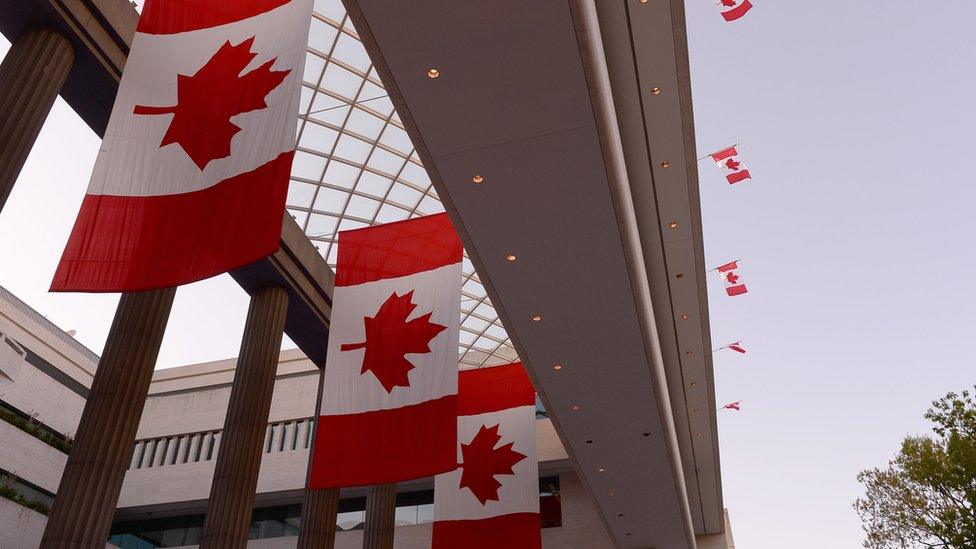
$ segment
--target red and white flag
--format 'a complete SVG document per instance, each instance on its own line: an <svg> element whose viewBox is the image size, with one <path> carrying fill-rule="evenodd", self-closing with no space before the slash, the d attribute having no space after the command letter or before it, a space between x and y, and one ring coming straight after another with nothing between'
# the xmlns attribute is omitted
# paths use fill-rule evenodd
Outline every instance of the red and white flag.
<svg viewBox="0 0 976 549"><path fill-rule="evenodd" d="M736 146L732 146L723 150L710 155L713 160L716 164L723 172L730 185L747 179L751 179L751 174L742 161Z"/></svg>
<svg viewBox="0 0 976 549"><path fill-rule="evenodd" d="M725 347L731 350L742 354L746 354L747 352L745 348L741 346L741 342L736 342L728 345Z"/></svg>
<svg viewBox="0 0 976 549"><path fill-rule="evenodd" d="M459 374L457 430L458 434L457 469L435 477L434 523L432 549L452 549L462 547L468 549L539 549L541 545L538 466L535 422L535 391L521 363L504 366L464 371Z"/></svg>
<svg viewBox="0 0 976 549"><path fill-rule="evenodd" d="M245 0L227 3L210 0L146 0L87 192L51 287L55 291L119 292L145 290L178 285L204 279L253 262L274 253L278 247L294 147L300 90L313 0Z"/></svg>
<svg viewBox="0 0 976 549"><path fill-rule="evenodd" d="M741 411L741 402L737 401L737 402L730 403L723 406L723 409L735 410L736 411Z"/></svg>
<svg viewBox="0 0 976 549"><path fill-rule="evenodd" d="M744 282L741 281L738 272L737 260L732 262L718 267L717 270L722 278L725 285L726 291L729 296L736 296L747 293L747 288Z"/></svg>
<svg viewBox="0 0 976 549"><path fill-rule="evenodd" d="M340 232L328 351L309 485L311 489L382 484L439 474L456 468L458 356L462 245L446 213L382 225Z"/></svg>
<svg viewBox="0 0 976 549"><path fill-rule="evenodd" d="M750 1L751 0L720 0L720 5L722 10L722 15L727 22L731 22L741 18L754 7Z"/></svg>

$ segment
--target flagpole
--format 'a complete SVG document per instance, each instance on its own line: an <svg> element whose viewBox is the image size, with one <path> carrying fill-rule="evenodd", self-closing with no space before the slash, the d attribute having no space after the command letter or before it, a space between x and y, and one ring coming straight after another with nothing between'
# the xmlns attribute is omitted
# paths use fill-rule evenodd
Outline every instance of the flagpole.
<svg viewBox="0 0 976 549"><path fill-rule="evenodd" d="M733 260L722 265L721 266L710 269L705 272L707 274L716 271L722 266L726 265L730 263L735 263L742 260L739 258L737 259Z"/></svg>
<svg viewBox="0 0 976 549"><path fill-rule="evenodd" d="M710 157L714 154L721 151L720 149L720 151L716 151L712 153L708 154L697 159L698 163ZM737 147L741 145L741 142L735 142L737 143L725 148ZM726 149L721 149L724 150Z"/></svg>

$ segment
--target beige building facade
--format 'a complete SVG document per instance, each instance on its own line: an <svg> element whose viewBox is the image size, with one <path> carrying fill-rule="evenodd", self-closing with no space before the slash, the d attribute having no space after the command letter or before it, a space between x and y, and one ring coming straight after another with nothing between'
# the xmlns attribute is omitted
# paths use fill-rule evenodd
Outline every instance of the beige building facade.
<svg viewBox="0 0 976 549"><path fill-rule="evenodd" d="M0 484L21 495L0 497L0 548L31 549L39 546L46 520L44 511L55 495L67 455L64 449L77 425L99 357L6 290L0 288L0 400L4 414L0 421ZM192 547L198 542L222 432L236 359L156 371L126 476L108 546L125 548ZM296 545L318 384L319 371L299 350L282 351L266 437L248 548L288 548ZM537 421L544 547L591 549L615 547L542 406ZM429 477L398 485L396 548L409 549L430 547L433 507L433 481ZM341 492L336 548L361 548L366 489L350 489ZM725 534L699 537L700 549L724 549L733 546L728 526Z"/></svg>

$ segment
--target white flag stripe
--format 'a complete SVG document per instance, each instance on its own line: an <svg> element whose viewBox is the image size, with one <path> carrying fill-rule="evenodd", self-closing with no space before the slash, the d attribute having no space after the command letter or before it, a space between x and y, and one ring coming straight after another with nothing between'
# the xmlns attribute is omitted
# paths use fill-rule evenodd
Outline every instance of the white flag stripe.
<svg viewBox="0 0 976 549"><path fill-rule="evenodd" d="M462 472L460 468L451 472L435 476L435 500L434 521L482 519L502 515L517 513L539 513L538 462L536 445L535 406L522 406L501 411L458 418L458 461L462 461L461 444L469 444L483 426L491 427L498 425L501 438L496 448L514 441L513 450L527 456L513 467L514 475L498 475L494 477L503 485L498 489L499 501L489 501L483 506L470 489L459 487Z"/></svg>
<svg viewBox="0 0 976 549"><path fill-rule="evenodd" d="M333 311L344 311L340 316L334 314L329 336L328 355L321 415L338 415L397 408L457 393L457 357L460 311L461 262L413 275L348 286L335 287L333 299ZM410 291L414 292L411 300L416 306L407 321L432 312L430 322L448 327L429 342L430 354L406 354L414 368L409 373L410 387L395 387L391 394L386 391L371 371L361 373L365 349L340 351L341 345L366 341L364 317L373 317L392 293L402 296Z"/></svg>
<svg viewBox="0 0 976 549"><path fill-rule="evenodd" d="M295 147L295 119L301 92L300 82L306 54L305 40L295 41L295 33L307 29L308 0L295 0L273 10L245 20L210 28L170 35L136 34L107 130L93 172L87 194L125 196L155 196L185 193L204 189L233 176L253 170ZM133 115L134 106L167 107L177 105L177 74L191 76L205 65L225 42L235 45L253 37L254 41L250 51L258 54L241 74L245 74L274 58L273 71L291 70L283 82L266 96L267 108L237 115L230 120L242 129L231 140L231 156L211 161L202 172L178 143L159 147L174 115ZM131 162L133 158L146 159L138 163Z"/></svg>

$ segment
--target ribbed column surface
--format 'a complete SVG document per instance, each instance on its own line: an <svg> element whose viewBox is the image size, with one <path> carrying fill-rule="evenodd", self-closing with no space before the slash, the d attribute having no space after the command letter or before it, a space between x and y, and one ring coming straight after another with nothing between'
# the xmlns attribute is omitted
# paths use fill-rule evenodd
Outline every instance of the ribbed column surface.
<svg viewBox="0 0 976 549"><path fill-rule="evenodd" d="M392 549L394 544L395 509L396 505L396 483L376 485L368 487L367 495L363 544L363 549Z"/></svg>
<svg viewBox="0 0 976 549"><path fill-rule="evenodd" d="M22 168L74 62L74 53L71 45L65 37L52 29L38 28L24 32L15 40L0 66L0 209L1 211Z"/></svg>
<svg viewBox="0 0 976 549"><path fill-rule="evenodd" d="M297 549L333 549L335 543L336 525L339 502L339 489L327 489L323 490L306 490L303 501L301 521L301 527Z"/></svg>
<svg viewBox="0 0 976 549"><path fill-rule="evenodd" d="M286 291L280 288L268 288L254 295L251 300L220 445L200 547L204 549L244 548L249 536L252 512L272 398L289 297Z"/></svg>
<svg viewBox="0 0 976 549"><path fill-rule="evenodd" d="M46 527L41 548L105 548L125 474L133 449L133 445L176 290L176 288L122 294L91 388Z"/></svg>

